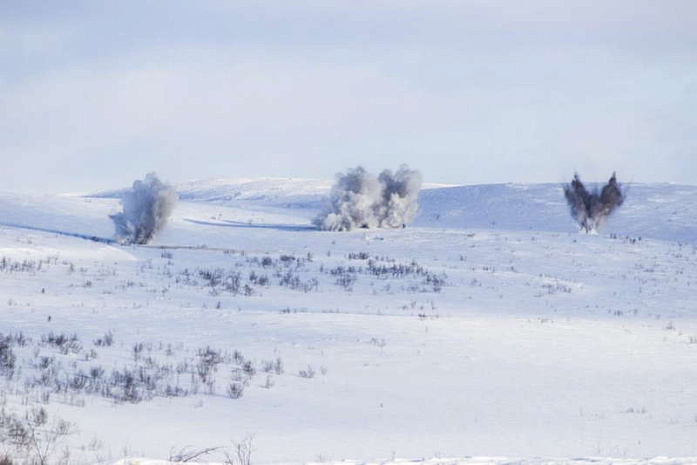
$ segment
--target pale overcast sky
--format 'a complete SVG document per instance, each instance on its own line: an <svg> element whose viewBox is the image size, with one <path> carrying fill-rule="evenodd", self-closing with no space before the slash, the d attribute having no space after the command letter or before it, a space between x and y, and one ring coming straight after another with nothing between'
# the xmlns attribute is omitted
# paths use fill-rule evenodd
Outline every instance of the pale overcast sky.
<svg viewBox="0 0 697 465"><path fill-rule="evenodd" d="M152 170L173 183L195 178L265 176L326 177L358 163L374 170L406 163L423 171L426 181L465 184L499 182L561 182L577 171L587 180L603 180L617 169L621 180L697 184L697 0L532 0L528 1L442 0L67 1L0 0L0 190L85 191L123 186Z"/></svg>

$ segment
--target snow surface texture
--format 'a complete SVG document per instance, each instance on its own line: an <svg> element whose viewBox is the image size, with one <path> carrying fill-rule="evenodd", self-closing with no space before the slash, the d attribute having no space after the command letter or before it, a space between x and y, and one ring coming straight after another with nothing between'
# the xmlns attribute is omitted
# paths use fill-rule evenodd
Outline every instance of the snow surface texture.
<svg viewBox="0 0 697 465"><path fill-rule="evenodd" d="M697 458L684 458L680 459L664 458L658 458L642 460L623 459L583 458L577 458L572 460L566 459L539 458L535 459L520 459L497 457L471 457L473 458L410 460L393 460L378 462L342 461L334 462L330 461L318 462L309 462L314 465L324 464L329 465L455 465L574 465L688 465L697 463ZM161 460L135 459L124 459L113 463L113 465L171 465L175 463ZM289 463L285 465L295 465ZM198 464L189 462L193 465Z"/></svg>
<svg viewBox="0 0 697 465"><path fill-rule="evenodd" d="M626 203L594 237L579 233L569 214L560 184L433 187L419 193L420 212L411 228L341 232L317 231L311 224L330 182L271 180L196 184L179 205L167 226L148 246L123 246L98 240L112 235L108 215L119 208L118 199L0 194L0 327L5 347L0 369L0 411L18 418L44 407L50 425L58 418L74 424L76 433L60 438L50 459L53 464L68 450L71 463L112 463L126 457L171 458L185 450L216 449L198 462L223 462L222 450L234 453L234 443L253 436L253 463L353 460L394 462L392 457L694 457L697 408L694 367L697 360L697 325L694 289L697 284L697 187L668 185L633 185ZM425 463L568 463L564 460L480 459L429 461ZM586 459L573 463L695 463L689 459Z"/></svg>
<svg viewBox="0 0 697 465"><path fill-rule="evenodd" d="M421 174L417 171L411 170L406 166L402 166L395 173L386 169L377 177L360 166L338 175L324 210L314 221L320 229L332 231L348 231L359 228L367 229L376 228L400 228L414 220L418 210L417 198L422 182Z"/></svg>
<svg viewBox="0 0 697 465"><path fill-rule="evenodd" d="M131 190L124 192L122 199L123 211L110 216L116 228L116 236L119 241L128 244L147 244L164 228L178 200L178 195L172 187L160 181L154 173L148 173L143 181L138 180L134 182Z"/></svg>
<svg viewBox="0 0 697 465"><path fill-rule="evenodd" d="M577 221L582 229L587 232L596 232L599 226L603 224L612 213L624 203L624 194L620 185L618 183L614 172L607 184L602 187L602 190L589 192L576 173L570 184L564 187L564 193L571 212L572 217Z"/></svg>

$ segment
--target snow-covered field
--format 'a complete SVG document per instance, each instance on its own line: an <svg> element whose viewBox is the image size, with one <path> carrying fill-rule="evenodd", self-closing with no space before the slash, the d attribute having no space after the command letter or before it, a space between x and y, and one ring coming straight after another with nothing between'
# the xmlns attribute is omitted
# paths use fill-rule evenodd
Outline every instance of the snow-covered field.
<svg viewBox="0 0 697 465"><path fill-rule="evenodd" d="M0 426L20 425L36 436L34 443L51 446L50 461L69 463L99 463L134 457L168 460L212 448L198 462L225 462L225 452L236 458L235 444L252 447L252 463L356 461L343 463L400 463L399 458L432 463L562 463L565 459L535 459L531 457L613 457L621 460L587 458L573 463L690 463L690 459L638 459L697 456L697 186L632 185L626 203L598 235L579 235L567 212L560 185L429 186L420 194L421 212L413 228L339 233L315 231L310 224L331 184L325 181L256 179L196 182L178 186L182 199L169 225L151 246L135 247L99 242L114 235L108 215L119 208L112 191L92 197L0 194L0 396ZM526 460L488 458L447 460L440 457L530 457ZM0 436L0 457L16 437ZM119 463L163 463L128 460Z"/></svg>

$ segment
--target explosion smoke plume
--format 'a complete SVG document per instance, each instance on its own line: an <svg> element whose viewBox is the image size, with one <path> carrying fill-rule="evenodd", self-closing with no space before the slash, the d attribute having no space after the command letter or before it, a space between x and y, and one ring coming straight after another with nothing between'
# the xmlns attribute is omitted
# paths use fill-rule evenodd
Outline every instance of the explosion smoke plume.
<svg viewBox="0 0 697 465"><path fill-rule="evenodd" d="M123 212L118 213L110 216L115 226L117 239L123 243L136 244L146 244L151 241L156 234L163 229L177 202L179 196L172 187L160 181L154 173L148 173L144 180L136 180L133 184L132 189L124 194L122 200Z"/></svg>
<svg viewBox="0 0 697 465"><path fill-rule="evenodd" d="M622 189L621 185L617 183L616 174L614 173L607 183L599 192L596 188L593 192L589 192L579 178L578 174L575 174L574 178L570 184L564 186L564 193L572 216L586 232L595 231L605 220L612 212L623 204L625 198L625 194Z"/></svg>
<svg viewBox="0 0 697 465"><path fill-rule="evenodd" d="M404 226L415 218L418 210L417 197L423 180L419 171L409 169L406 165L402 165L394 174L391 170L385 170L377 177L360 166L338 175L324 210L313 222L322 230L347 231L357 228L398 228Z"/></svg>

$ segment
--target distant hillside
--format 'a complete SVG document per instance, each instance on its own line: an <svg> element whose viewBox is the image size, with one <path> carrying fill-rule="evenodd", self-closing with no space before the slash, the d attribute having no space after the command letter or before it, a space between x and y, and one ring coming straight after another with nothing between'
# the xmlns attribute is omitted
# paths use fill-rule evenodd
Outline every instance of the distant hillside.
<svg viewBox="0 0 697 465"><path fill-rule="evenodd" d="M576 227L568 212L560 184L499 184L495 185L463 186L435 189L423 191L420 197L420 213L415 225L429 227L548 231L555 232L574 232ZM697 187L671 184L633 184L628 186L626 202L601 229L600 234L613 234L697 243Z"/></svg>
<svg viewBox="0 0 697 465"><path fill-rule="evenodd" d="M503 230L530 230L554 232L574 232L578 229L570 216L563 195L561 184L502 184L459 186L447 186L427 184L420 194L420 213L413 226L425 227L464 228ZM697 186L666 184L627 184L627 201L601 229L600 234L613 234L697 243ZM238 203L316 210L320 208L333 183L329 180L265 178L249 179L224 179L196 181L176 186L183 201L223 203L232 206Z"/></svg>
<svg viewBox="0 0 697 465"><path fill-rule="evenodd" d="M176 186L182 200L214 202L253 201L268 203L291 203L318 202L328 193L331 187L332 181L324 180L297 178L247 178L235 179L221 178L210 180L196 180L181 184Z"/></svg>
<svg viewBox="0 0 697 465"><path fill-rule="evenodd" d="M575 233L578 229L570 216L559 184L498 184L448 187L430 185L420 193L420 212L413 227ZM176 186L183 201L173 215L172 228L176 230L180 221L196 218L207 219L222 212L216 209L223 208L229 218L241 222L270 223L279 222L296 225L307 225L320 208L331 187L331 180L258 178L254 179L222 179L190 182ZM633 184L628 186L627 201L598 232L602 235L612 234L691 243L697 243L697 186L665 184ZM110 237L113 233L113 227L107 215L118 210L117 199L123 191L114 190L84 198L63 196L1 194L0 199L0 223Z"/></svg>
<svg viewBox="0 0 697 465"><path fill-rule="evenodd" d="M269 206L304 208L320 208L324 199L330 192L333 180L302 178L285 178L263 177L261 178L220 178L201 180L195 180L175 185L181 200L196 202L207 202L225 205L237 202L252 202ZM120 198L126 189L119 189L100 192L89 196L99 198ZM440 188L446 186L442 184L425 184L424 189Z"/></svg>

